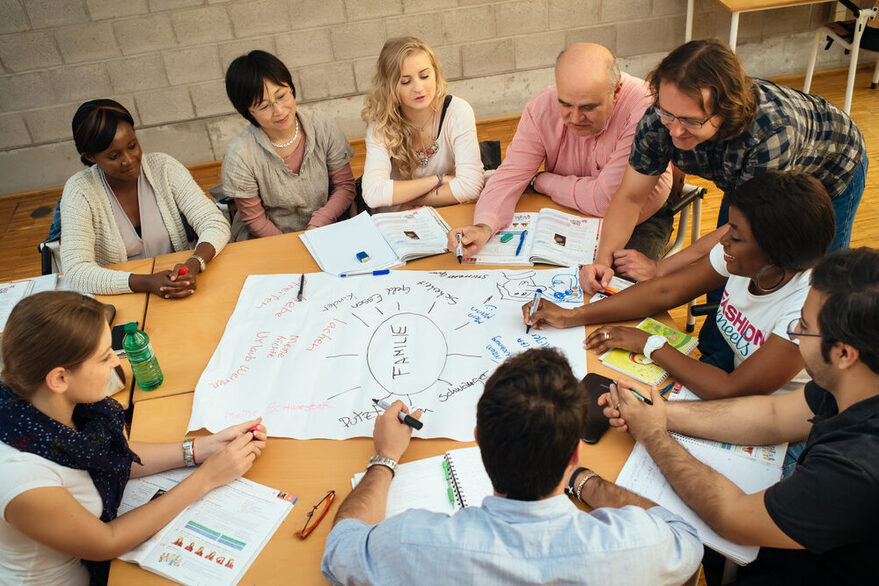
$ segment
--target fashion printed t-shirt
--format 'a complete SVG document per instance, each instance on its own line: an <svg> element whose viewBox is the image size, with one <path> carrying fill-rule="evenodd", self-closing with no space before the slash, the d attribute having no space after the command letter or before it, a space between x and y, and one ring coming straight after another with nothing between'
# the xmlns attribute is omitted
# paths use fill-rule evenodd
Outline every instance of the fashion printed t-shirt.
<svg viewBox="0 0 879 586"><path fill-rule="evenodd" d="M791 341L787 333L787 327L793 319L798 318L810 287L809 282L810 270L795 274L791 280L779 289L765 295L755 295L749 291L750 278L730 274L723 258L723 246L717 243L708 256L713 267L720 275L728 278L716 316L717 328L734 353L734 363L736 367L753 354L774 334L786 340ZM810 379L803 369L787 384L778 390L786 392L800 387Z"/></svg>

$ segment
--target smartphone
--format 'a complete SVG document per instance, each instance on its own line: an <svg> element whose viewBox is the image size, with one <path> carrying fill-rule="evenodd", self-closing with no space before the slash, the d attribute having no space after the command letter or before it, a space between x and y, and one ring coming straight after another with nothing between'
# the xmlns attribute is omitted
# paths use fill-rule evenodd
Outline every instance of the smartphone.
<svg viewBox="0 0 879 586"><path fill-rule="evenodd" d="M120 323L114 326L111 332L111 344L112 348L117 355L121 357L126 356L122 345L122 341L125 335L124 328L127 323L138 323L135 321L133 322L128 322Z"/></svg>
<svg viewBox="0 0 879 586"><path fill-rule="evenodd" d="M597 443L609 428L609 421L603 414L603 408L598 405L598 398L603 394L610 391L610 386L614 380L595 373L589 373L582 379L581 384L589 398L586 426L582 434L582 439L585 443L592 444Z"/></svg>

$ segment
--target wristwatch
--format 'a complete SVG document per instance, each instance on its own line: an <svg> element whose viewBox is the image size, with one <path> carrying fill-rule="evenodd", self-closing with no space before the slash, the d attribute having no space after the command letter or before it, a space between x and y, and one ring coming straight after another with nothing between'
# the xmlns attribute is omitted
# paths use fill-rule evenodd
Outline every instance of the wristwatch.
<svg viewBox="0 0 879 586"><path fill-rule="evenodd" d="M642 352L646 358L644 362L647 363L652 363L652 353L668 343L668 340L662 335L655 334L649 336L646 341Z"/></svg>
<svg viewBox="0 0 879 586"><path fill-rule="evenodd" d="M390 458L378 455L373 455L369 460L367 466L367 470L373 466L379 465L389 468L392 473L392 476L395 475L395 469L397 465L396 461Z"/></svg>

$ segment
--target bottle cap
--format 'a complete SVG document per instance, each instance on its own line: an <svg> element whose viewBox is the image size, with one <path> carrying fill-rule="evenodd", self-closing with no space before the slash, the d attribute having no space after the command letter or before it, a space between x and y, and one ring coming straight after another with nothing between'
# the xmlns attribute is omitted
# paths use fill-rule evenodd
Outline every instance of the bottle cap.
<svg viewBox="0 0 879 586"><path fill-rule="evenodd" d="M127 333L135 333L137 330L137 323L135 322L129 322L124 325L124 332Z"/></svg>

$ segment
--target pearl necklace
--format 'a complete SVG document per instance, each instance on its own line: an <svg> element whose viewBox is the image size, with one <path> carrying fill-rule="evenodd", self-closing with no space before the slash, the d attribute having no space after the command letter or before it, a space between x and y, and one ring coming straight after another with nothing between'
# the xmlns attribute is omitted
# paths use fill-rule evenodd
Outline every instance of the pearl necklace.
<svg viewBox="0 0 879 586"><path fill-rule="evenodd" d="M295 131L294 135L288 142L281 144L277 144L270 141L272 145L277 148L285 148L293 144L297 140L299 132L299 125L298 118L296 118Z"/></svg>

